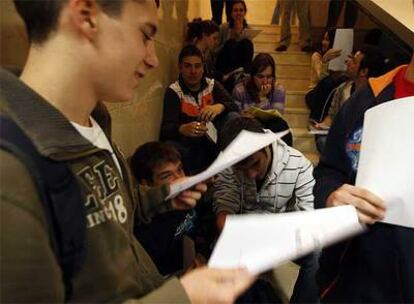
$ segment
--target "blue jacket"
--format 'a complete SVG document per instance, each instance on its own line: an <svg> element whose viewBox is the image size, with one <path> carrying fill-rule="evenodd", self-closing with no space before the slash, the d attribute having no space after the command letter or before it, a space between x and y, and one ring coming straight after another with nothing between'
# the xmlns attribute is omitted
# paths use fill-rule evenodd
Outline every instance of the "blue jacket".
<svg viewBox="0 0 414 304"><path fill-rule="evenodd" d="M414 229L380 223L369 226L367 232L348 241L335 245L323 250L320 260L320 268L318 278L321 291L321 302L358 302L362 303L371 302L414 302ZM394 88L393 79L401 67L400 67L378 78L370 79L369 86L354 93L338 114L331 128L320 162L314 172L316 183L314 188L315 208L323 208L329 195L345 183L354 184L359 156L359 148L365 111L378 104L394 99Z"/></svg>

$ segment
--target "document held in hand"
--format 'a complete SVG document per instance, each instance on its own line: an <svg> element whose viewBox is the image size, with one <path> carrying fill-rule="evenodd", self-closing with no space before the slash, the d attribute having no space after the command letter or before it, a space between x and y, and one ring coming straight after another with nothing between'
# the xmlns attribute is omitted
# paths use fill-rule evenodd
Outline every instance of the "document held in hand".
<svg viewBox="0 0 414 304"><path fill-rule="evenodd" d="M253 274L259 274L285 262L305 255L311 252L359 233L363 232L364 228L359 222L356 210L353 206L346 206L326 208L313 211L304 211L274 214L262 214L232 215L228 216L223 230L216 244L208 265L215 268L230 268L245 267Z"/></svg>
<svg viewBox="0 0 414 304"><path fill-rule="evenodd" d="M265 133L259 133L243 130L221 154L217 158L205 171L191 177L187 178L182 181L171 186L170 193L166 200L174 197L179 193L201 182L206 180L229 167L237 163L247 157L272 143L289 132L289 130L283 131L284 132L273 133L269 131Z"/></svg>
<svg viewBox="0 0 414 304"><path fill-rule="evenodd" d="M336 29L334 41L333 45L333 49L341 50L341 55L338 57L329 61L328 69L334 71L346 71L347 67L346 66L346 61L348 56L352 54L353 47L354 35L353 29Z"/></svg>
<svg viewBox="0 0 414 304"><path fill-rule="evenodd" d="M362 137L361 149L359 159L356 185L368 189L383 199L388 207L383 222L391 224L414 228L414 183L412 175L414 171L414 160L413 156L414 146L414 96L388 101L369 110L365 114Z"/></svg>

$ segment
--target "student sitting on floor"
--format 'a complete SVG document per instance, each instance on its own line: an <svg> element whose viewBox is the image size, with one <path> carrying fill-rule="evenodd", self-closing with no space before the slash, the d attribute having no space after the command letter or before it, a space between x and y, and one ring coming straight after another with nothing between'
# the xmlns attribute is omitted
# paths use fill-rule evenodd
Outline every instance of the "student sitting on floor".
<svg viewBox="0 0 414 304"><path fill-rule="evenodd" d="M183 266L183 236L190 233L194 228L196 215L194 209L182 211L180 210L171 211L159 214L149 223L134 226L134 234L152 258L160 273L164 275L171 274L182 270ZM185 176L179 152L172 146L164 143L156 142L149 142L139 147L132 156L130 162L131 170L139 184L154 187L164 184L169 184L180 178Z"/></svg>
<svg viewBox="0 0 414 304"><path fill-rule="evenodd" d="M312 190L315 182L312 174L313 167L310 161L301 153L293 148L288 146L282 140L277 140L270 145L255 153L228 169L218 174L214 182L213 193L213 206L217 215L217 226L220 231L223 229L227 215L232 214L257 213L279 213L294 210L302 210L306 211L314 209ZM292 296L291 302L317 302L318 290L314 276L317 270L317 261L315 253L295 261L302 267ZM263 127L256 119L241 117L228 121L219 135L218 142L220 149L225 149L242 130L260 133L265 133Z"/></svg>
<svg viewBox="0 0 414 304"><path fill-rule="evenodd" d="M161 140L170 142L176 147L181 154L187 174L194 174L203 170L216 158L218 151L215 144L207 138L207 122L213 122L216 128L220 129L221 124L229 117L229 112L235 111L234 115L238 115L237 110L237 105L232 101L230 96L220 83L214 80L203 76L204 71L203 64L204 66L203 56L200 50L194 45L188 45L182 49L179 55L179 70L180 72L178 80L169 86L165 92L164 101L163 115L161 127Z"/></svg>
<svg viewBox="0 0 414 304"><path fill-rule="evenodd" d="M254 59L250 71L250 77L236 85L233 91L232 98L239 107L241 111L242 116L249 117L254 117L254 115L250 110L254 107L265 111L272 110L277 110L280 114L284 114L285 103L286 97L285 90L282 85L276 82L276 65L274 60L270 54L264 53L259 53ZM256 117L263 123L266 128L276 132L283 131L289 129L287 122L280 116ZM282 138L289 146L292 146L292 135L290 132Z"/></svg>

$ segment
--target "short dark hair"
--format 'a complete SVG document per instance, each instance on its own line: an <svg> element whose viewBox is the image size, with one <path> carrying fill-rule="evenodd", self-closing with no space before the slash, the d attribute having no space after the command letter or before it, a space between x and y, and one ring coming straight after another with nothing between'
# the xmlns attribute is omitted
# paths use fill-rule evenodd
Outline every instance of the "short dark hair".
<svg viewBox="0 0 414 304"><path fill-rule="evenodd" d="M59 17L62 9L67 0L13 0L17 11L24 21L30 42L37 43L42 43L46 41L51 32L55 31L57 26ZM118 16L121 12L122 7L125 0L95 0L105 13L111 16ZM159 5L159 0L154 0L158 8Z"/></svg>
<svg viewBox="0 0 414 304"><path fill-rule="evenodd" d="M159 142L149 142L145 144L138 147L130 159L130 164L131 170L138 182L147 181L153 182L153 171L156 167L168 162L176 163L181 161L181 155L174 146L170 144Z"/></svg>
<svg viewBox="0 0 414 304"><path fill-rule="evenodd" d="M195 39L202 39L204 35L209 36L214 33L219 32L219 27L214 21L210 20L203 20L200 18L196 18L192 20L194 21L188 23L187 26L188 27L187 31L187 35L186 39L188 43L193 43Z"/></svg>
<svg viewBox="0 0 414 304"><path fill-rule="evenodd" d="M195 45L191 44L190 44L183 47L179 54L179 63L181 64L186 57L196 56L200 58L201 58L202 62L204 62L203 54L202 53Z"/></svg>
<svg viewBox="0 0 414 304"><path fill-rule="evenodd" d="M371 45L364 45L358 50L364 55L360 63L359 71L366 68L368 69L368 77L377 77L382 75L386 73L387 69L387 62L386 58L378 47Z"/></svg>
<svg viewBox="0 0 414 304"><path fill-rule="evenodd" d="M262 124L257 120L253 118L241 117L238 117L231 119L227 122L226 122L221 130L218 134L218 139L217 143L220 150L224 150L237 136L242 130L259 133L265 133L264 128Z"/></svg>

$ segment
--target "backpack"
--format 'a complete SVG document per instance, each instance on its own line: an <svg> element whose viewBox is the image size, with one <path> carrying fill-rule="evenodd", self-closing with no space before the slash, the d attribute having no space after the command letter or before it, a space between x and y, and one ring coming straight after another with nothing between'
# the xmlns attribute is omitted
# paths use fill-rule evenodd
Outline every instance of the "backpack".
<svg viewBox="0 0 414 304"><path fill-rule="evenodd" d="M65 302L69 301L73 293L72 282L73 278L79 273L86 257L86 210L84 204L84 197L77 181L68 164L64 162L58 162L45 157L41 155L31 141L14 121L0 113L0 148L11 153L18 158L27 168L38 191L40 197L48 227L50 239L50 244L62 271L65 288Z"/></svg>

